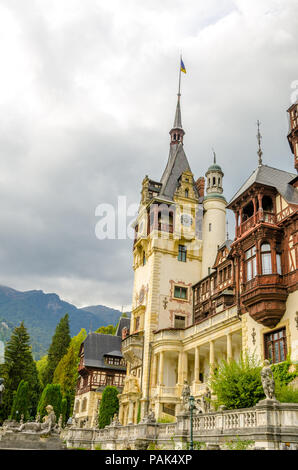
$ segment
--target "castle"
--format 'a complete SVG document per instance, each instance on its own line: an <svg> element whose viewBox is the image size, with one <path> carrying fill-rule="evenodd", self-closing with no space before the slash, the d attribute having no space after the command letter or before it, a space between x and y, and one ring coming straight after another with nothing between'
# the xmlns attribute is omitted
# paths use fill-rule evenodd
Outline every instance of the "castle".
<svg viewBox="0 0 298 470"><path fill-rule="evenodd" d="M259 133L259 165L228 204L224 196L224 174L214 155L214 162L208 169L204 178L195 179L184 151L183 141L185 134L182 124L179 92L174 124L170 132L170 148L168 161L160 182L154 181L146 176L142 184L141 201L135 225L135 239L133 249L134 280L130 329L129 334L122 342L122 353L127 362L127 374L120 400L119 420L123 425L136 423L152 409L157 418L173 418L179 411L183 385L187 382L194 397L198 398L205 392L210 375L221 359L238 359L243 352L255 353L261 360L267 358L273 363L283 362L289 353L293 362L298 361L298 294L297 290L298 234L298 176L294 173L289 173L263 164ZM289 108L290 123L289 142L295 158L295 169L298 170L298 103ZM226 235L226 209L234 211L236 222L235 237L230 241Z"/></svg>

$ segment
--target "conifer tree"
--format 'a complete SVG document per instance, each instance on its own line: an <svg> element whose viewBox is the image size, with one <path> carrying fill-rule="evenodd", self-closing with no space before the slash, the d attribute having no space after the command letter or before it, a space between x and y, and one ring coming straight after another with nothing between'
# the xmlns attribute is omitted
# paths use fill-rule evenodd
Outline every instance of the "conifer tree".
<svg viewBox="0 0 298 470"><path fill-rule="evenodd" d="M70 335L69 322L69 317L67 313L60 321L57 326L54 334L52 338L52 342L48 351L48 356L47 365L45 373L45 379L46 383L52 383L53 379L54 372L59 362L66 353L71 339Z"/></svg>
<svg viewBox="0 0 298 470"><path fill-rule="evenodd" d="M101 429L110 424L111 420L116 412L117 414L119 410L119 403L118 396L119 392L116 387L112 386L107 386L104 390L102 396L99 409L98 424L99 428Z"/></svg>
<svg viewBox="0 0 298 470"><path fill-rule="evenodd" d="M30 337L22 321L20 326L15 328L5 348L5 362L2 367L3 375L5 382L5 389L2 409L1 410L1 420L6 419L12 408L13 396L22 380L27 381L29 388L29 401L28 405L31 416L34 416L40 392L40 385L37 372L36 365L33 359L30 344Z"/></svg>
<svg viewBox="0 0 298 470"><path fill-rule="evenodd" d="M55 370L53 379L53 383L60 384L63 397L67 399L67 405L66 420L71 415L74 401L76 387L78 375L79 355L80 347L87 335L86 330L82 329L78 335L72 338L69 346L67 352L60 361Z"/></svg>
<svg viewBox="0 0 298 470"><path fill-rule="evenodd" d="M56 416L56 422L58 422L60 416L61 410L62 395L61 392L60 385L56 384L48 384L43 391L40 398L37 409L37 413L39 414L41 419L47 414L46 408L48 405L52 405Z"/></svg>
<svg viewBox="0 0 298 470"><path fill-rule="evenodd" d="M14 397L11 412L11 419L18 421L20 421L22 414L26 422L29 418L29 407L30 403L29 390L28 382L22 380L19 385L16 393Z"/></svg>

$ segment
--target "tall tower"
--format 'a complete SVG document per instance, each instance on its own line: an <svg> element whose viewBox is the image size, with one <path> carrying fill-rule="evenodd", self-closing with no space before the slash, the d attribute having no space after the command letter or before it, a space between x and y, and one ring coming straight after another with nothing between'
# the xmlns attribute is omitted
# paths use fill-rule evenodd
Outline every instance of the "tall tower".
<svg viewBox="0 0 298 470"><path fill-rule="evenodd" d="M214 151L214 162L208 169L206 173L207 185L207 194L204 199L203 205L204 209L203 224L203 241L202 264L202 276L203 278L210 273L214 264L218 247L224 243L226 239L226 209L227 203L223 195L223 185L222 187L224 173L221 168L216 162L216 155Z"/></svg>
<svg viewBox="0 0 298 470"><path fill-rule="evenodd" d="M294 154L295 161L294 162L296 171L298 171L298 102L296 102L290 107L288 111L290 118L290 131L288 135L288 138L292 153Z"/></svg>
<svg viewBox="0 0 298 470"><path fill-rule="evenodd" d="M128 363L127 381L120 399L120 421L125 424L135 421L139 406L142 418L148 409L151 390L157 380L160 386L164 381L175 387L178 383L182 388L183 382L181 368L177 369L175 365L179 353L174 349L172 356L165 361L164 365L159 363L160 375L156 380L156 371L157 364L153 360L152 349L157 332L169 329L184 329L192 324L192 286L201 275L201 251L202 243L198 227L202 221L202 200L199 182L197 187L184 150L183 139L185 134L182 125L179 88L178 98L173 126L170 132L170 147L167 165L159 182L151 180L147 175L143 181L141 194L142 196L138 216L135 222L135 239L133 251L134 282L130 331L130 337L122 342L122 352ZM157 415L162 405L158 398L154 405ZM163 361L162 354L159 360Z"/></svg>

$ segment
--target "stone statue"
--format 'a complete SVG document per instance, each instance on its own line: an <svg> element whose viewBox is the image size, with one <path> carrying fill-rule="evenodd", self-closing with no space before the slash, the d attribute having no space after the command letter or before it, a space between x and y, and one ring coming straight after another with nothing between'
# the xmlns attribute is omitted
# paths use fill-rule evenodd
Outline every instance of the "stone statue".
<svg viewBox="0 0 298 470"><path fill-rule="evenodd" d="M150 407L149 411L144 417L141 422L143 424L152 424L156 423L156 420L154 411Z"/></svg>
<svg viewBox="0 0 298 470"><path fill-rule="evenodd" d="M59 430L62 430L63 426L63 418L62 414L60 414L58 422L58 426Z"/></svg>
<svg viewBox="0 0 298 470"><path fill-rule="evenodd" d="M275 393L275 383L273 374L272 370L270 366L270 362L267 360L264 361L264 366L261 371L261 379L263 388L266 398L267 399L272 400L276 400Z"/></svg>
<svg viewBox="0 0 298 470"><path fill-rule="evenodd" d="M203 395L201 401L202 399L202 404L203 412L206 413L210 412L211 404L210 402L211 398L211 393L209 388L207 386L206 391Z"/></svg>
<svg viewBox="0 0 298 470"><path fill-rule="evenodd" d="M22 424L19 428L15 429L15 431L20 432L33 432L43 434L49 434L53 432L57 432L58 431L56 423L56 418L52 405L47 405L46 410L48 414L47 415L43 417L43 423L37 422L27 422Z"/></svg>
<svg viewBox="0 0 298 470"><path fill-rule="evenodd" d="M190 387L188 384L187 380L184 380L184 383L182 391L182 403L183 411L189 411L189 403L190 391Z"/></svg>
<svg viewBox="0 0 298 470"><path fill-rule="evenodd" d="M4 379L2 378L0 378L0 405L2 404L3 400L3 395L5 388L4 383Z"/></svg>

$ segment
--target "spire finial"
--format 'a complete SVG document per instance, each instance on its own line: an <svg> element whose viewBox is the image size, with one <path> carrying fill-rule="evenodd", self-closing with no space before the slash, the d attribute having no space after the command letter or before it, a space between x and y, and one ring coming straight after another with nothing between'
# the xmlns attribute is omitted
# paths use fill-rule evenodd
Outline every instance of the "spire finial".
<svg viewBox="0 0 298 470"><path fill-rule="evenodd" d="M216 153L213 147L212 149L214 157L214 164L216 164Z"/></svg>
<svg viewBox="0 0 298 470"><path fill-rule="evenodd" d="M262 151L261 144L262 136L260 132L260 124L261 124L259 120L257 122L258 132L257 136L258 142L258 153L257 151L259 158L259 166L261 166L263 165L262 158L263 153Z"/></svg>

